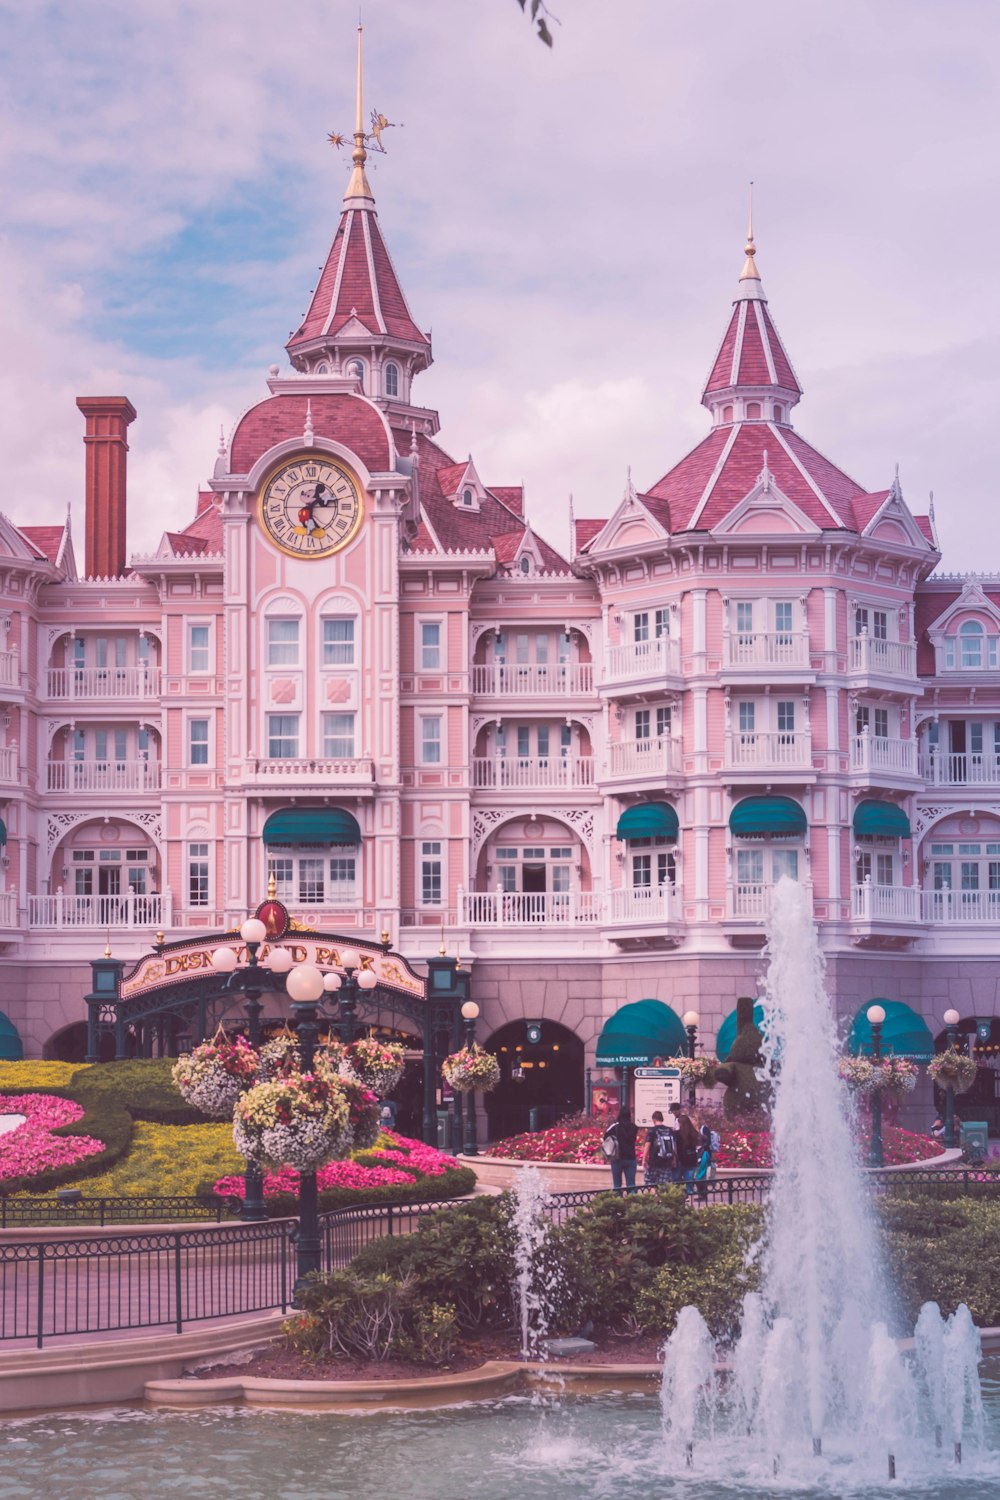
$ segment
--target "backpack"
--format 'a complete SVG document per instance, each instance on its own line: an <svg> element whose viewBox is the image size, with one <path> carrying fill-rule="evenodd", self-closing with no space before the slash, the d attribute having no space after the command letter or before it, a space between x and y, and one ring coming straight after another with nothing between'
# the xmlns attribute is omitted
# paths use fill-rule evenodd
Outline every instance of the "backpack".
<svg viewBox="0 0 1000 1500"><path fill-rule="evenodd" d="M649 1156L650 1165L659 1166L673 1166L675 1162L675 1153L672 1133L664 1126L656 1126L650 1143Z"/></svg>
<svg viewBox="0 0 1000 1500"><path fill-rule="evenodd" d="M709 1143L711 1152L713 1156L721 1150L721 1138L718 1132L710 1129L709 1136L710 1138Z"/></svg>
<svg viewBox="0 0 1000 1500"><path fill-rule="evenodd" d="M601 1144L601 1148L605 1156L609 1160L616 1160L619 1156L619 1145L617 1136L610 1133L604 1135Z"/></svg>

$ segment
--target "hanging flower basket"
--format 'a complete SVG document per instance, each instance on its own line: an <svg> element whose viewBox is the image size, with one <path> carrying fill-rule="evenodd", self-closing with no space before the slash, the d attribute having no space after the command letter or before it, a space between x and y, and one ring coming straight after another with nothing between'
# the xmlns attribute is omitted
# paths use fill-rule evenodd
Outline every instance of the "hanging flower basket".
<svg viewBox="0 0 1000 1500"><path fill-rule="evenodd" d="M290 1031L284 1030L265 1043L260 1052L262 1073L265 1078L284 1077L301 1072L301 1051L297 1036ZM327 1077L336 1077L344 1054L343 1044L335 1036L330 1035L317 1044L314 1052L313 1073Z"/></svg>
<svg viewBox="0 0 1000 1500"><path fill-rule="evenodd" d="M877 1060L864 1056L848 1057L838 1059L838 1074L853 1092L861 1096L884 1095L889 1099L899 1101L915 1088L918 1075L918 1067L910 1061L891 1056Z"/></svg>
<svg viewBox="0 0 1000 1500"><path fill-rule="evenodd" d="M500 1070L496 1057L474 1044L447 1057L442 1066L443 1078L456 1093L491 1092L500 1081Z"/></svg>
<svg viewBox="0 0 1000 1500"><path fill-rule="evenodd" d="M937 1055L927 1064L927 1072L932 1081L941 1088L951 1088L954 1093L959 1094L966 1092L972 1085L976 1078L978 1067L974 1059L966 1054L960 1052L954 1047L950 1047Z"/></svg>
<svg viewBox="0 0 1000 1500"><path fill-rule="evenodd" d="M348 1126L351 1148L366 1151L376 1145L380 1133L379 1100L374 1091L356 1078L342 1073L337 1081L348 1102Z"/></svg>
<svg viewBox="0 0 1000 1500"><path fill-rule="evenodd" d="M350 1107L347 1092L341 1081L316 1075L293 1074L257 1084L238 1099L234 1115L233 1136L237 1151L248 1160L262 1167L290 1166L302 1172L312 1172L327 1162L345 1156L351 1145Z"/></svg>
<svg viewBox="0 0 1000 1500"><path fill-rule="evenodd" d="M236 1104L242 1093L256 1083L260 1068L260 1057L241 1036L230 1042L220 1036L217 1040L203 1043L178 1059L172 1070L173 1081L184 1099L203 1114L215 1119L231 1118Z"/></svg>
<svg viewBox="0 0 1000 1500"><path fill-rule="evenodd" d="M685 1082L707 1088L714 1087L717 1081L717 1060L709 1057L697 1057L693 1059L685 1056L667 1057L665 1065L672 1068L677 1068Z"/></svg>
<svg viewBox="0 0 1000 1500"><path fill-rule="evenodd" d="M396 1086L402 1076L405 1064L404 1049L399 1043L384 1043L374 1038L362 1038L347 1047L339 1068L342 1074L356 1079L380 1099L386 1098Z"/></svg>

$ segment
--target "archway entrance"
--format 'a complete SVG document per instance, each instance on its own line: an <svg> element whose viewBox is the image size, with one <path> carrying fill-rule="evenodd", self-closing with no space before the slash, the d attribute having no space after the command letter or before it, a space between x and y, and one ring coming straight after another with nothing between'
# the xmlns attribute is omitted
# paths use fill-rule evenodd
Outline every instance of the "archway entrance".
<svg viewBox="0 0 1000 1500"><path fill-rule="evenodd" d="M956 1028L959 1051L968 1053L977 1062L977 1076L970 1089L955 1098L955 1110L963 1121L986 1120L991 1135L1000 1135L1000 1019L962 1017ZM948 1044L947 1030L935 1036L935 1051L944 1051ZM945 1104L945 1091L934 1086L935 1107L941 1112Z"/></svg>
<svg viewBox="0 0 1000 1500"><path fill-rule="evenodd" d="M501 1081L495 1090L485 1098L490 1140L496 1140L534 1128L545 1129L564 1116L583 1110L584 1101L584 1045L575 1034L559 1023L542 1020L538 1042L529 1042L527 1021L519 1020L499 1028L485 1043L486 1049L495 1054L500 1065Z"/></svg>

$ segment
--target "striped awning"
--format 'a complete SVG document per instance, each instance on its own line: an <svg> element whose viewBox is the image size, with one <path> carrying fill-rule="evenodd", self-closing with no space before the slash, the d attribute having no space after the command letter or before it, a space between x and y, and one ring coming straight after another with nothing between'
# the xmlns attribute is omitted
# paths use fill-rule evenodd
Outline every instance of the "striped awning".
<svg viewBox="0 0 1000 1500"><path fill-rule="evenodd" d="M277 811L269 816L264 827L262 838L265 845L291 845L325 847L332 845L361 845L360 827L352 814L341 809L321 808L296 808Z"/></svg>
<svg viewBox="0 0 1000 1500"><path fill-rule="evenodd" d="M644 838L656 838L668 840L677 840L679 832L678 815L672 805L659 801L647 801L629 807L621 815L616 826L616 837L621 840Z"/></svg>
<svg viewBox="0 0 1000 1500"><path fill-rule="evenodd" d="M769 835L790 836L804 834L808 828L805 812L801 805L789 797L781 796L746 797L735 805L730 815L729 826L734 835L746 837L757 837Z"/></svg>
<svg viewBox="0 0 1000 1500"><path fill-rule="evenodd" d="M877 836L893 838L911 838L911 827L908 819L902 808L891 802L868 799L859 802L855 810L853 820L853 831L858 836Z"/></svg>

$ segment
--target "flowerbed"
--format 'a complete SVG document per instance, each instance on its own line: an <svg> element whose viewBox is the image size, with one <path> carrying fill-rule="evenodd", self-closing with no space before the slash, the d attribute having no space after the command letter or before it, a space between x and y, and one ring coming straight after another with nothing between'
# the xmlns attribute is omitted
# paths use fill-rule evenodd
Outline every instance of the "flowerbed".
<svg viewBox="0 0 1000 1500"><path fill-rule="evenodd" d="M32 1094L0 1095L0 1114L23 1115L26 1121L0 1138L0 1180L29 1179L55 1168L70 1166L104 1151L104 1142L85 1135L52 1135L53 1130L75 1123L84 1117L84 1108L68 1099L50 1095Z"/></svg>
<svg viewBox="0 0 1000 1500"><path fill-rule="evenodd" d="M321 1195L335 1193L345 1189L355 1193L362 1191L381 1197L380 1189L405 1186L411 1188L418 1182L449 1177L468 1170L460 1167L455 1158L417 1141L386 1130L379 1135L380 1145L355 1157L331 1162L317 1171L317 1184ZM266 1172L264 1178L264 1199L295 1198L299 1188L299 1173L289 1166L276 1171ZM243 1176L230 1175L214 1181L214 1192L242 1198L244 1191Z"/></svg>

